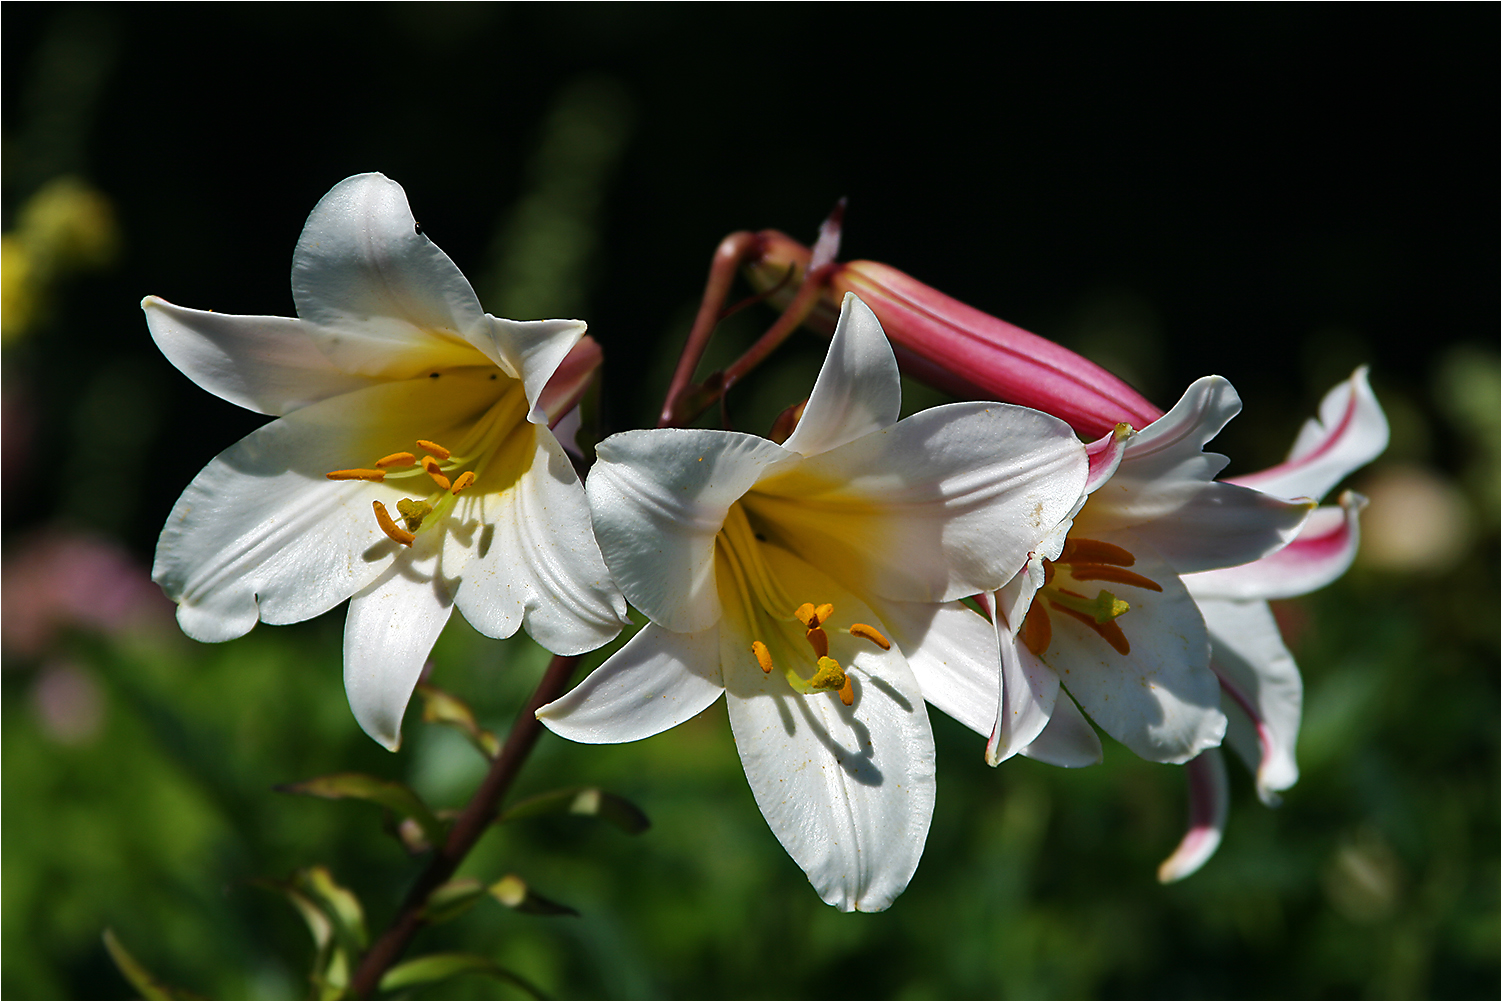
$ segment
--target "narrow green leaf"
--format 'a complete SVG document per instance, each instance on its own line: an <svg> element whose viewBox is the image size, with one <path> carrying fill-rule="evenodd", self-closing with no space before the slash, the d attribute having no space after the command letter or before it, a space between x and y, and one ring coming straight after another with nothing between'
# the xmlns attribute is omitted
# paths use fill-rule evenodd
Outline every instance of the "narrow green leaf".
<svg viewBox="0 0 1503 1003"><path fill-rule="evenodd" d="M444 837L444 828L431 809L406 785L365 774L350 772L329 775L291 784L281 785L274 789L283 792L333 799L352 798L374 802L402 816L413 819L422 829L427 841L433 845L441 844Z"/></svg>
<svg viewBox="0 0 1503 1003"><path fill-rule="evenodd" d="M336 883L327 867L316 865L297 872L294 879L299 885L311 893L324 907L328 917L334 921L343 940L348 941L354 951L364 951L369 941L362 907L358 899L352 892Z"/></svg>
<svg viewBox="0 0 1503 1003"><path fill-rule="evenodd" d="M424 703L423 720L428 723L447 724L460 730L486 758L493 759L499 752L501 745L495 734L480 727L470 707L462 700L438 688L425 683L418 683L416 691Z"/></svg>
<svg viewBox="0 0 1503 1003"><path fill-rule="evenodd" d="M128 982L147 1000L171 1000L181 998L197 998L176 995L164 985L126 950L111 929L106 928L103 933L103 942L117 968Z"/></svg>
<svg viewBox="0 0 1503 1003"><path fill-rule="evenodd" d="M260 878L252 880L250 884L280 893L288 899L304 920L314 941L320 960L315 962L315 968L321 967L322 954L333 941L334 925L322 907L300 890L290 881Z"/></svg>
<svg viewBox="0 0 1503 1003"><path fill-rule="evenodd" d="M577 910L539 895L530 888L526 881L517 875L511 874L502 878L487 889L491 895L504 905L518 912L537 915L562 915L579 916Z"/></svg>
<svg viewBox="0 0 1503 1003"><path fill-rule="evenodd" d="M442 953L415 958L390 968L383 977L378 987L381 992L393 992L410 986L436 981L460 974L481 974L514 984L538 1000L549 999L529 981L483 956L459 953Z"/></svg>
<svg viewBox="0 0 1503 1003"><path fill-rule="evenodd" d="M643 811L625 798L594 787L575 787L542 794L517 802L501 814L499 821L504 822L548 814L568 814L597 816L610 822L630 834L638 834L650 827L650 821Z"/></svg>
<svg viewBox="0 0 1503 1003"><path fill-rule="evenodd" d="M441 923L455 918L467 912L482 899L488 889L475 878L458 878L448 882L433 891L424 906L423 917L427 923Z"/></svg>

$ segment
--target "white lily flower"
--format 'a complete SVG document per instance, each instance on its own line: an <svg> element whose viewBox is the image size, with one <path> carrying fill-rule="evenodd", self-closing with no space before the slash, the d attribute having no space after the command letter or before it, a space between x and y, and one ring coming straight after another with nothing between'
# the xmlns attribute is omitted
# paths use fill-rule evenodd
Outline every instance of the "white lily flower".
<svg viewBox="0 0 1503 1003"><path fill-rule="evenodd" d="M417 227L401 187L380 174L363 174L337 184L312 211L295 251L291 284L298 318L227 315L178 307L154 296L142 301L152 337L169 360L204 389L253 411L279 416L209 462L177 501L160 537L152 576L176 603L183 631L201 642L241 637L259 621L280 625L306 620L350 598L344 649L345 684L355 718L372 738L394 751L400 742L400 722L428 652L456 606L481 633L504 638L523 626L540 644L562 655L592 650L618 634L627 611L593 540L581 481L549 427L549 381L584 334L585 324L570 320L515 322L486 315L463 273Z"/></svg>
<svg viewBox="0 0 1503 1003"><path fill-rule="evenodd" d="M1295 597L1325 586L1347 571L1358 548L1358 515L1366 501L1360 495L1346 490L1335 505L1316 508L1289 546L1248 564L1186 575L1184 580L1205 619L1212 647L1212 668L1220 682L1228 726L1226 742L1254 773L1259 798L1272 807L1298 778L1295 750L1302 709L1302 681L1295 661L1285 644L1266 600ZM1365 366L1324 395L1317 417L1306 420L1284 464L1230 481L1281 498L1322 498L1349 474L1379 456L1388 444L1387 420L1368 383ZM1217 849L1227 813L1226 775L1219 752L1212 750L1190 764L1191 827L1177 849L1160 867L1160 880L1178 880L1196 871Z"/></svg>
<svg viewBox="0 0 1503 1003"><path fill-rule="evenodd" d="M593 743L633 741L661 732L698 714L723 693L746 775L768 824L825 901L844 910L881 911L905 888L919 861L934 805L934 746L912 659L944 657L943 631L912 641L908 622L947 619L957 599L1003 584L1080 498L1087 470L1086 452L1065 423L1035 411L993 403L955 404L899 420L899 378L894 356L875 317L857 298L847 295L824 366L796 429L784 444L730 431L668 429L620 433L601 443L587 489L604 557L630 602L653 621L570 693L537 712L548 727L566 738Z"/></svg>

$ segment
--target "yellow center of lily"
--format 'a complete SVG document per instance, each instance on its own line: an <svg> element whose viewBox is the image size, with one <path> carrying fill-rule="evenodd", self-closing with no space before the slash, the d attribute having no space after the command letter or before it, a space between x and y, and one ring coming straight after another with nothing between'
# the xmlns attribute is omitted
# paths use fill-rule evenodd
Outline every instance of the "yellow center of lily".
<svg viewBox="0 0 1503 1003"><path fill-rule="evenodd" d="M795 606L770 572L758 549L766 543L753 529L740 503L732 506L717 540L717 554L722 556L744 608L746 623L754 626L760 616L777 622L802 625L808 660L813 662L813 673L806 678L795 664L776 665L768 644L762 639L753 639L750 651L758 666L768 675L778 666L794 692L808 695L824 691L835 691L847 707L854 703L854 690L849 673L831 656L828 629L842 629L847 633L889 651L891 643L878 629L865 623L849 622L842 628L834 625L835 607L830 603L804 602Z"/></svg>
<svg viewBox="0 0 1503 1003"><path fill-rule="evenodd" d="M1075 590L1053 584L1059 567L1063 566L1074 582L1105 581L1161 592L1163 588L1151 579L1125 569L1137 561L1134 555L1123 548L1101 541L1069 537L1056 561L1044 560L1045 579L1026 615L1021 635L1025 645L1036 655L1042 656L1052 641L1052 627L1048 610L1053 609L1086 625L1122 655L1130 654L1130 643L1116 620L1130 611L1132 605L1103 588L1093 599Z"/></svg>

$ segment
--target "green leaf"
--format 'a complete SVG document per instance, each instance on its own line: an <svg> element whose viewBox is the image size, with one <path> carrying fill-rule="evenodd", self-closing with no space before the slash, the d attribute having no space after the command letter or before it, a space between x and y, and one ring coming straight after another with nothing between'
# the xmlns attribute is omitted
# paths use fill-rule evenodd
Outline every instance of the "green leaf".
<svg viewBox="0 0 1503 1003"><path fill-rule="evenodd" d="M550 792L517 802L501 814L498 821L502 822L548 814L562 813L600 817L614 824L629 834L638 834L650 827L650 821L643 811L628 800L595 787L579 787Z"/></svg>
<svg viewBox="0 0 1503 1003"><path fill-rule="evenodd" d="M458 878L445 883L431 893L423 908L423 919L429 923L441 923L455 918L467 912L484 897L487 889L479 880L472 878Z"/></svg>
<svg viewBox="0 0 1503 1003"><path fill-rule="evenodd" d="M374 802L416 822L431 845L440 845L444 838L444 827L432 811L415 792L403 784L360 773L349 772L328 775L293 784L281 785L274 789L283 792L333 799L352 798Z"/></svg>
<svg viewBox="0 0 1503 1003"><path fill-rule="evenodd" d="M330 871L321 864L298 871L293 880L317 899L324 908L325 913L335 924L338 933L356 952L364 950L369 941L362 906L355 895L335 882Z"/></svg>
<svg viewBox="0 0 1503 1003"><path fill-rule="evenodd" d="M460 974L481 974L512 983L540 1001L548 998L529 981L482 956L459 953L440 953L412 959L395 966L386 972L378 987L381 992L391 992L411 986L443 979Z"/></svg>
<svg viewBox="0 0 1503 1003"><path fill-rule="evenodd" d="M493 884L487 889L491 895L504 905L519 912L537 915L564 915L579 916L578 910L546 898L533 892L525 880L514 874L510 874Z"/></svg>
<svg viewBox="0 0 1503 1003"><path fill-rule="evenodd" d="M445 724L458 728L466 736L487 759L494 759L500 750L501 744L494 733L480 727L472 711L464 701L438 688L425 683L419 683L415 690L424 701L423 722Z"/></svg>
<svg viewBox="0 0 1503 1003"><path fill-rule="evenodd" d="M103 933L103 942L117 968L130 984L147 1000L201 999L203 998L180 992L175 992L164 985L126 950L111 929L106 928Z"/></svg>

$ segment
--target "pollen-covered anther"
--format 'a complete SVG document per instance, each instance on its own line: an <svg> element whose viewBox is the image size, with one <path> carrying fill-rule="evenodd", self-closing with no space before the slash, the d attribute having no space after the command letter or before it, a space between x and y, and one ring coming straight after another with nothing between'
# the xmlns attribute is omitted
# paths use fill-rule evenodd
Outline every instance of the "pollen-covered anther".
<svg viewBox="0 0 1503 1003"><path fill-rule="evenodd" d="M446 460L450 458L452 454L450 450L443 446L435 442L428 440L420 439L415 441L419 447L441 460Z"/></svg>
<svg viewBox="0 0 1503 1003"><path fill-rule="evenodd" d="M415 539L414 534L396 525L383 503L378 500L372 502L377 524L387 536L394 541L405 546L411 546Z"/></svg>
<svg viewBox="0 0 1503 1003"><path fill-rule="evenodd" d="M476 478L473 471L465 471L456 478L453 483L452 492L455 496L459 494L474 483Z"/></svg>
<svg viewBox="0 0 1503 1003"><path fill-rule="evenodd" d="M448 490L452 487L450 480L440 471L438 462L432 456L422 457L422 467L431 479L443 490Z"/></svg>
<svg viewBox="0 0 1503 1003"><path fill-rule="evenodd" d="M387 455L376 461L374 466L378 468L404 467L411 466L417 462L414 453L404 451Z"/></svg>
<svg viewBox="0 0 1503 1003"><path fill-rule="evenodd" d="M342 480L359 480L377 482L383 481L385 477L385 470L362 468L331 471L325 474L328 479L337 481Z"/></svg>
<svg viewBox="0 0 1503 1003"><path fill-rule="evenodd" d="M764 673L771 673L773 666L770 651L762 641L753 641L752 646L752 651L760 667Z"/></svg>
<svg viewBox="0 0 1503 1003"><path fill-rule="evenodd" d="M885 650L891 650L891 641L875 628L865 623L854 623L848 628L850 635L868 640Z"/></svg>

